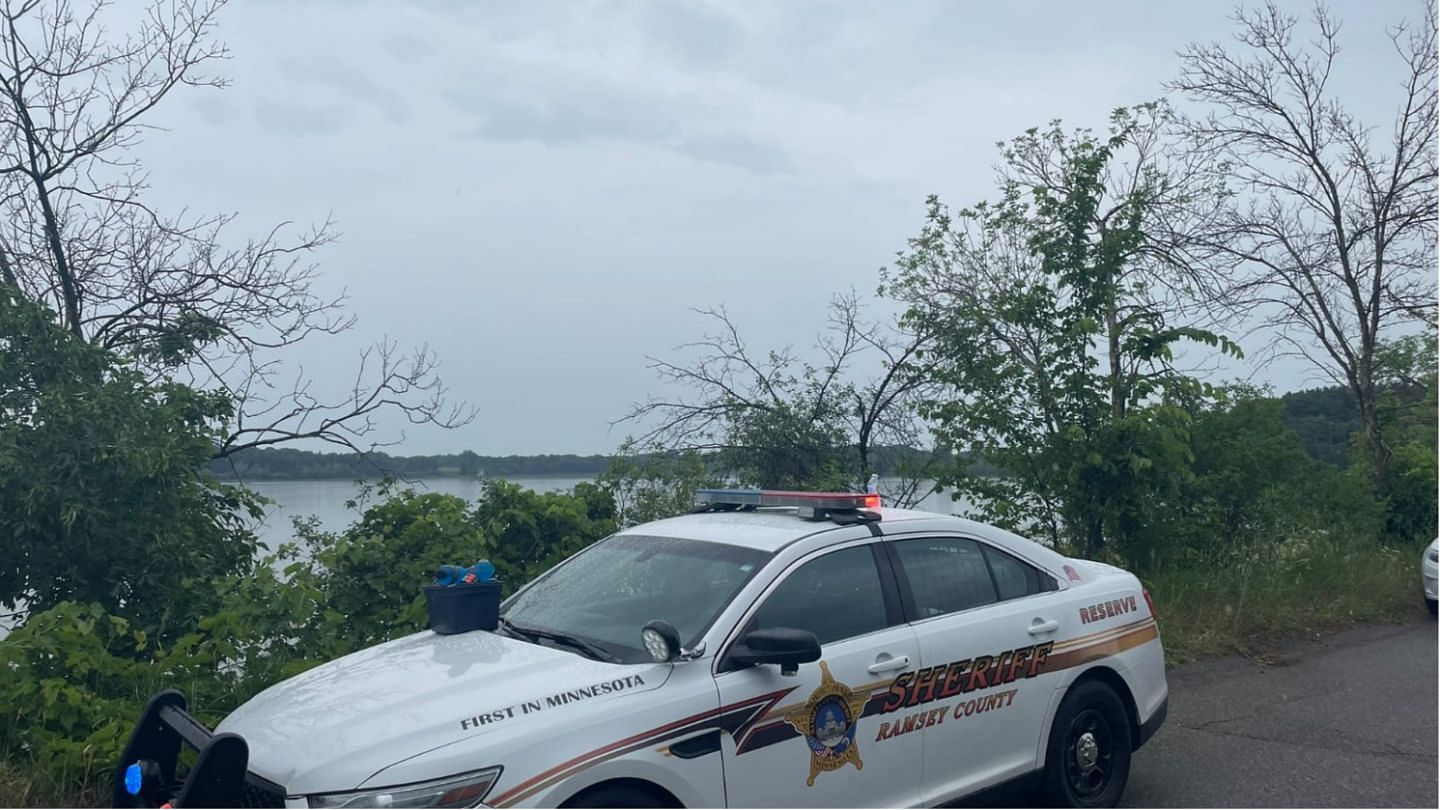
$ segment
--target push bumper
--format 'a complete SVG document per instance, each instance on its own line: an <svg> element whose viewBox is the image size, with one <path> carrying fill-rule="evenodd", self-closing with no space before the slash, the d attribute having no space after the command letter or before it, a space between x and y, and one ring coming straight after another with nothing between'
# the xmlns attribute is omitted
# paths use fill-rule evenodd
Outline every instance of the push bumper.
<svg viewBox="0 0 1440 810"><path fill-rule="evenodd" d="M122 808L149 807L198 808L261 808L285 806L285 788L248 771L249 746L243 737L230 733L215 734L188 713L186 699L178 690L165 690L152 697L142 713L114 773L113 807ZM181 745L198 753L192 767L180 774Z"/></svg>
<svg viewBox="0 0 1440 810"><path fill-rule="evenodd" d="M1139 725L1139 733L1134 745L1135 750L1139 748L1151 739L1166 719L1168 711L1168 694L1148 719Z"/></svg>

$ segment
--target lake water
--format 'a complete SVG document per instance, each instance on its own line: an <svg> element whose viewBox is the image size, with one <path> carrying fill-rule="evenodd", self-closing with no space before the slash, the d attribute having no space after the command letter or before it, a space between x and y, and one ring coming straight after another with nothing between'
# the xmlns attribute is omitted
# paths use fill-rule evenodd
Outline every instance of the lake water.
<svg viewBox="0 0 1440 810"><path fill-rule="evenodd" d="M341 530L356 521L359 511L347 509L345 503L357 495L356 484L350 480L305 480L301 481L264 481L248 483L250 488L273 501L263 522L256 533L272 551L281 543L292 540L292 518L298 516L315 516L324 530ZM416 481L411 486L418 491L451 494L473 501L480 496L481 486L479 480L458 478L438 478ZM516 477L508 479L533 491L568 491L578 482L593 480L585 477ZM926 498L918 508L943 514L964 514L964 501L952 501L947 494L935 493Z"/></svg>

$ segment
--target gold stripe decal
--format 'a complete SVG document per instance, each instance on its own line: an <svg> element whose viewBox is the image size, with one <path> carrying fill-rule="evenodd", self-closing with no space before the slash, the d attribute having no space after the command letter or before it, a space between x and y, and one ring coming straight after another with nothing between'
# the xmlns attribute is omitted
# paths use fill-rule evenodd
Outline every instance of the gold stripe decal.
<svg viewBox="0 0 1440 810"><path fill-rule="evenodd" d="M1124 652L1159 638L1158 628L1152 616L1142 620L1063 641L1042 643L987 656L902 673L893 679L866 684L853 690L858 695L872 695L864 715L883 714L971 691L986 691L1004 684L1085 665ZM627 737L579 756L517 784L493 800L494 806L506 806L519 802L592 765L705 729L719 727L737 741L737 751L754 750L793 738L793 733L741 746L755 732L783 724L784 713L799 704L777 705L793 688L744 700ZM736 727L723 720L738 711L746 717Z"/></svg>
<svg viewBox="0 0 1440 810"><path fill-rule="evenodd" d="M1159 637L1158 627L1151 621L1143 626L1084 646L1052 654L1044 665L1044 672L1053 672L1084 665L1091 662L1127 651Z"/></svg>

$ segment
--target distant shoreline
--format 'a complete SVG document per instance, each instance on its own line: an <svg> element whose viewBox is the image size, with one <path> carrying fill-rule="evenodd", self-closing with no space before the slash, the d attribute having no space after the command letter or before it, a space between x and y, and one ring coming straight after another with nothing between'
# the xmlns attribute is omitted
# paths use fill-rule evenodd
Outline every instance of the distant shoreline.
<svg viewBox="0 0 1440 810"><path fill-rule="evenodd" d="M321 453L289 448L246 449L210 463L209 470L220 480L237 482L378 480L387 474L413 479L530 478L597 478L619 461L643 465L652 455L617 456L612 454L547 454L523 456L482 456L469 450L450 454L400 456L378 451L363 455L348 453ZM902 467L907 456L915 456L928 460L932 451L898 447L872 447L872 464L882 476ZM999 474L997 470L981 462L971 462L971 471L981 475Z"/></svg>
<svg viewBox="0 0 1440 810"><path fill-rule="evenodd" d="M288 448L247 449L211 462L209 469L218 479L239 481L290 480L377 480L390 473L398 477L468 479L480 476L503 478L518 476L545 477L595 477L610 467L614 460L612 455L553 454L528 456L482 456L471 451L447 454L400 456L378 451L362 455L350 453L320 453Z"/></svg>
<svg viewBox="0 0 1440 810"><path fill-rule="evenodd" d="M393 473L398 481L403 483L407 477L411 480L484 480L561 479L570 478L590 480L599 473L583 471L557 471L540 473L523 472L519 473L462 475L457 473ZM229 483L288 482L338 482L347 483L356 481L375 482L383 480L384 474L359 475L355 476L329 475L306 476L302 475L235 475L215 472L217 480Z"/></svg>

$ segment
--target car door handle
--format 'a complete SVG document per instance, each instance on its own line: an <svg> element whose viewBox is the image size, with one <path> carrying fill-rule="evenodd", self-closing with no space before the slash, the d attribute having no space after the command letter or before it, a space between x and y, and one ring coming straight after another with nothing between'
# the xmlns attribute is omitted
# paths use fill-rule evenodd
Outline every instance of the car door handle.
<svg viewBox="0 0 1440 810"><path fill-rule="evenodd" d="M877 674L902 668L908 666L910 660L908 656L899 656L897 657L892 657L877 661L868 667L868 672L872 674Z"/></svg>
<svg viewBox="0 0 1440 810"><path fill-rule="evenodd" d="M1039 635L1052 632L1058 629L1059 625L1058 620L1044 620L1037 618L1028 627L1027 632L1032 635Z"/></svg>

